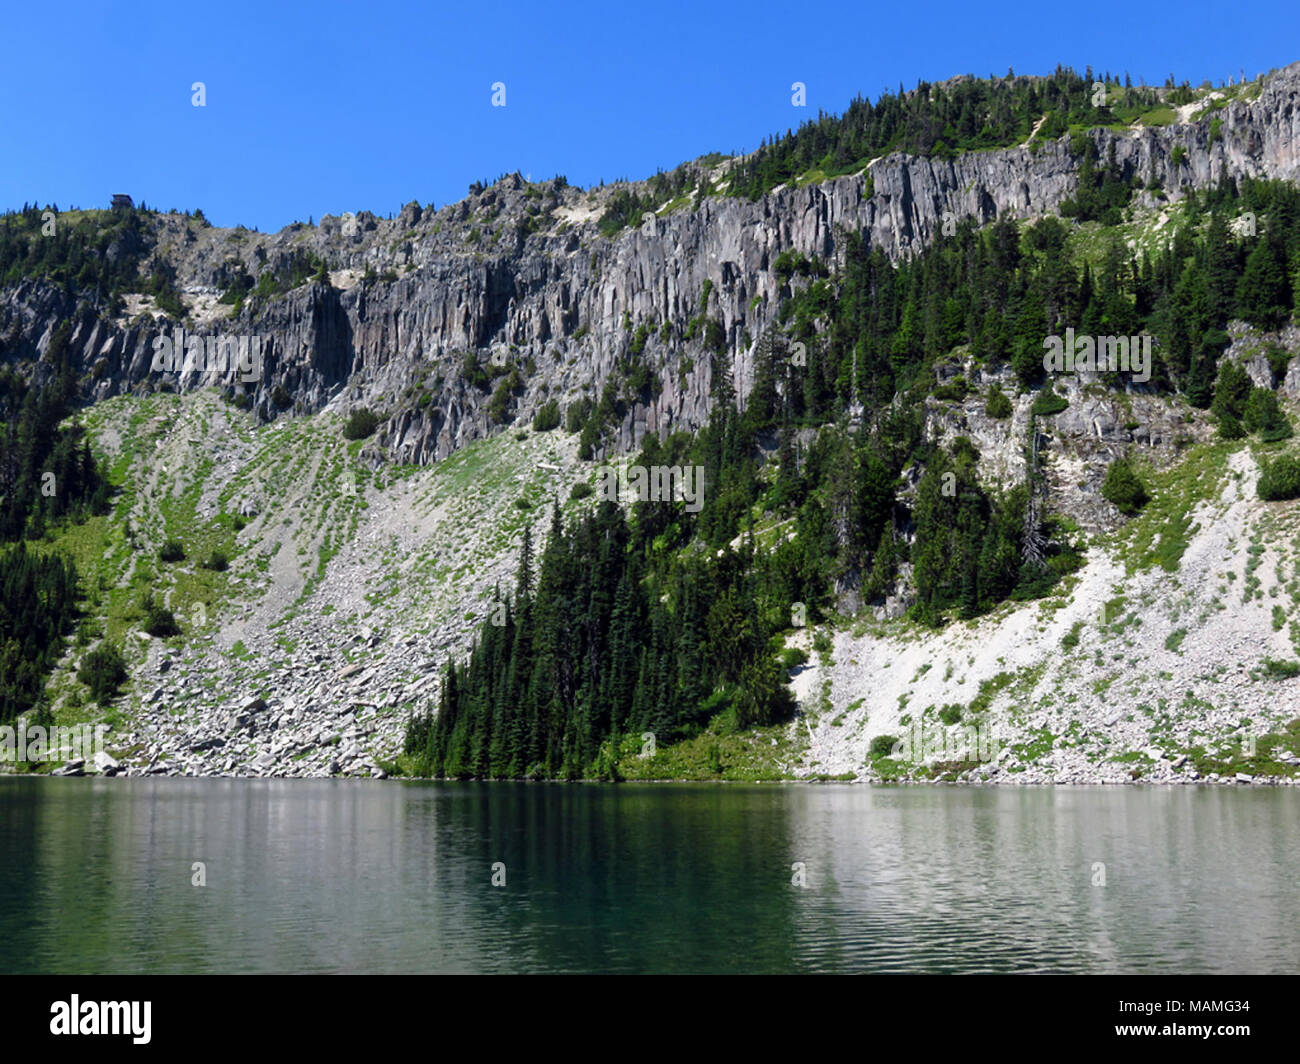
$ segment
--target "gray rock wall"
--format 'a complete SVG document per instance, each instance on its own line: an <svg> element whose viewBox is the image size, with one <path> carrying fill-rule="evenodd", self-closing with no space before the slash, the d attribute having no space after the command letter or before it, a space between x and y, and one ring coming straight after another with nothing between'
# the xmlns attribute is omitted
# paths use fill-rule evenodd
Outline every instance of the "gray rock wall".
<svg viewBox="0 0 1300 1064"><path fill-rule="evenodd" d="M713 283L707 311L726 331L721 360L743 397L753 380L754 343L773 322L783 292L771 264L787 248L833 262L847 232L860 230L895 260L925 246L943 226L945 212L986 222L1000 216L1030 217L1053 211L1076 190L1077 166L1065 139L1029 148L970 153L948 160L894 154L871 163L869 173L798 188L781 187L756 202L715 196L608 239L595 226L608 191L527 185L516 175L439 211L410 204L389 222L365 212L266 234L190 227L174 215L160 218L160 255L176 268L179 285L192 299L219 295L241 265L250 274L308 251L351 273L335 287L309 283L273 300L190 330L265 336L264 371L250 391L263 416L281 416L272 396L287 394L297 412L366 404L391 416L376 441L375 454L420 463L441 459L468 441L501 429L488 415L489 392L469 384L462 372L465 355L535 366L511 407L511 420L522 424L548 399L597 398L633 338L625 323L657 326L642 354L663 384L660 395L629 410L612 446L631 449L645 433L697 427L709 416L713 362L698 340L681 340L708 280ZM1269 77L1257 100L1233 102L1191 124L1091 136L1131 174L1161 181L1173 195L1182 187L1206 187L1227 174L1300 180L1300 63ZM27 283L0 293L0 312L10 353L42 353L58 320L73 320L73 348L93 378L93 400L159 383L150 368L157 325L102 320L95 311L48 287ZM180 389L219 383L218 374L193 371L173 380ZM366 268L397 279L356 283ZM671 321L674 336L662 342L656 328ZM407 389L422 386L430 395L421 405ZM1176 167L1172 156L1180 145L1187 155Z"/></svg>

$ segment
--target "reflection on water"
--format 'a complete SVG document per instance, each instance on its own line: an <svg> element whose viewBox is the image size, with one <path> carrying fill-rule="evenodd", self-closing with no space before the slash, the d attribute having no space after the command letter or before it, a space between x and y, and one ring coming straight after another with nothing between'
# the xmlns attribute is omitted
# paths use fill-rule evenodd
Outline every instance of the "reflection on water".
<svg viewBox="0 0 1300 1064"><path fill-rule="evenodd" d="M525 971L698 972L876 971L1283 972L1300 970L1300 797L1294 789L1019 788L1009 789L834 786L411 784L328 781L13 779L0 781L0 972L502 972ZM193 886L195 861L204 863L206 886Z"/></svg>

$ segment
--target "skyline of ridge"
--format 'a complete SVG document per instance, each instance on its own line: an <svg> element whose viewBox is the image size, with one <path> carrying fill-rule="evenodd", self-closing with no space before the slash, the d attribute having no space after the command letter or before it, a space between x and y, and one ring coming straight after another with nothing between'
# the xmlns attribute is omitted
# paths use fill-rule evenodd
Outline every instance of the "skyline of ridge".
<svg viewBox="0 0 1300 1064"><path fill-rule="evenodd" d="M517 171L537 181L560 174L579 187L644 178L710 152L742 153L822 112L840 115L852 100L967 75L1048 74L1059 65L1162 85L1169 74L1194 86L1257 75L1296 60L1277 45L1300 36L1300 11L1260 0L1245 0L1227 21L1204 2L1187 6L1171 24L1129 25L1129 6L1106 0L1081 14L1018 5L998 19L969 25L970 9L946 1L929 9L927 27L966 25L962 32L919 36L912 11L804 7L792 26L789 9L766 0L746 8L746 17L674 3L613 18L592 3L577 3L557 15L506 3L495 9L490 37L474 12L430 12L406 0L379 0L361 28L351 8L291 3L272 10L238 1L216 23L202 14L145 2L122 14L76 5L53 46L18 49L0 80L0 103L10 120L8 165L0 173L0 211L37 199L63 207L99 207L118 191L162 209L202 209L213 224L276 231L295 221L365 209L382 216L413 200L439 206L462 199L469 184ZM37 12L15 11L12 40L44 41L50 34ZM302 47L271 55L257 42L287 37ZM1215 40L1197 39L1200 15L1217 19ZM790 104L795 81L806 84L805 107ZM745 27L745 49L727 48L739 23ZM505 85L505 107L492 107L493 85ZM112 54L140 57L144 62L105 65ZM202 81L205 107L192 106L193 84Z"/></svg>

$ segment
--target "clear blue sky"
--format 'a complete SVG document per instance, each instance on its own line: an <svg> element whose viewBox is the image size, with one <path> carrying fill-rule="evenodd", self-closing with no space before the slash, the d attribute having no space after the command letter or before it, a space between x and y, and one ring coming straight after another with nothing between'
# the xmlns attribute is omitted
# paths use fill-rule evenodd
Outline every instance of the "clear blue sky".
<svg viewBox="0 0 1300 1064"><path fill-rule="evenodd" d="M366 208L385 215L411 199L443 205L464 196L468 183L518 169L538 181L562 172L576 185L651 174L708 151L745 150L822 109L841 112L852 97L960 74L1048 73L1059 63L1162 82L1168 73L1197 85L1300 61L1300 5L1293 0L1244 0L1159 4L1098 0L1070 3L828 3L761 0L722 6L697 0L643 4L494 2L435 5L396 1L171 3L11 3L3 16L5 62L0 67L0 211L31 201L102 207L119 190L159 208L202 208L212 223L274 230L295 220ZM791 83L807 83L807 109L791 107ZM191 106L191 83L206 83L207 106ZM506 85L506 108L491 107L491 84Z"/></svg>

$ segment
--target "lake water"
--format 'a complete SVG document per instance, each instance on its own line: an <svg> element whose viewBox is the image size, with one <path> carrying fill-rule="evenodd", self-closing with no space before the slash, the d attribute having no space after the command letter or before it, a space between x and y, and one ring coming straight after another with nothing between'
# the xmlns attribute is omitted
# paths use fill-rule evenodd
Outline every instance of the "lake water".
<svg viewBox="0 0 1300 1064"><path fill-rule="evenodd" d="M163 779L0 779L0 972L119 973L156 972L1295 972L1300 969L1300 788L1017 788L676 785L559 785ZM205 865L206 886L193 886L195 861Z"/></svg>

